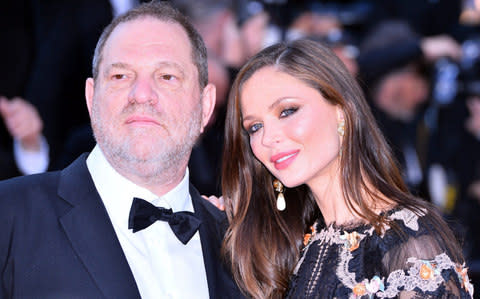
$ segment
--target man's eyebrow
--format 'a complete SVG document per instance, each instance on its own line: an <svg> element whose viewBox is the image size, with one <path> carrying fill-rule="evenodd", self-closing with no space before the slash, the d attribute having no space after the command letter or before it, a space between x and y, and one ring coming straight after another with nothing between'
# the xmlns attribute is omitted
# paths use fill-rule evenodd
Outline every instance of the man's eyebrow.
<svg viewBox="0 0 480 299"><path fill-rule="evenodd" d="M155 66L158 68L169 67L173 68L181 73L183 77L185 74L184 67L181 65L175 62L169 61L161 61L163 62L158 62Z"/></svg>
<svg viewBox="0 0 480 299"><path fill-rule="evenodd" d="M175 69L179 71L182 75L185 75L184 67L183 67L179 64L175 62L163 61L165 62L159 62L155 65L157 69L158 68L170 67ZM127 63L120 62L116 62L107 66L104 73L107 74L110 70L114 68L125 69L130 69L131 65Z"/></svg>
<svg viewBox="0 0 480 299"><path fill-rule="evenodd" d="M111 69L115 68L124 69L129 69L130 67L130 65L126 63L118 62L116 62L109 65L105 68L105 72L103 73L108 74L111 70Z"/></svg>

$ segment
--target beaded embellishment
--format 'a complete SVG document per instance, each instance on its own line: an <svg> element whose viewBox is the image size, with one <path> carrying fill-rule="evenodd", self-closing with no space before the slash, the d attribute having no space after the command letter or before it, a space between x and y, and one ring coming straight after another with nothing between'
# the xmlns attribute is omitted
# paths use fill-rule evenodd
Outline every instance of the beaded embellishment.
<svg viewBox="0 0 480 299"><path fill-rule="evenodd" d="M354 272L350 272L349 264L354 258L353 254L360 246L363 239L368 235L373 234L373 229L366 230L364 234L355 231L349 232L336 228L331 225L317 232L315 224L310 228L311 232L304 235L304 243L303 254L294 271L296 275L310 247L317 240L321 240L322 246L329 246L335 244L340 245L339 259L336 270L337 277L343 285L351 290L349 298L356 299L368 296L364 298L394 298L402 292L408 291L435 292L445 280L443 271L448 271L456 276L464 289L473 297L473 286L469 280L466 265L459 265L452 261L448 255L444 253L439 254L429 261L412 257L407 259L407 268L393 271L386 278L378 275L358 281ZM419 228L418 218L423 216L428 212L422 210L419 214L407 209L400 209L389 215L389 219L402 221L405 227L417 232ZM386 226L381 236L383 238L390 227Z"/></svg>

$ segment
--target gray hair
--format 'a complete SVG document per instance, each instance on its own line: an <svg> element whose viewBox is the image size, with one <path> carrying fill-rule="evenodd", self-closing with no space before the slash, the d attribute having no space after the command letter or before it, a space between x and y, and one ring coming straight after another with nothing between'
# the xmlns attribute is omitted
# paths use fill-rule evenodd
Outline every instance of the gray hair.
<svg viewBox="0 0 480 299"><path fill-rule="evenodd" d="M161 21L169 22L179 24L186 32L191 44L192 52L192 59L198 71L200 87L205 87L208 83L207 51L203 39L197 31L185 16L167 2L161 1L154 1L142 4L120 16L116 17L103 31L98 41L96 46L92 63L92 76L96 82L99 74L99 67L103 57L103 50L108 39L116 27L120 24L146 17L152 17Z"/></svg>

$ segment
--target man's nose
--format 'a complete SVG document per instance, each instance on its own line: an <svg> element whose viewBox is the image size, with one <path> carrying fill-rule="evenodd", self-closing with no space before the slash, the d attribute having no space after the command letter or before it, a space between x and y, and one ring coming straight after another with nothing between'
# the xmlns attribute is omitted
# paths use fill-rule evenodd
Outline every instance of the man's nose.
<svg viewBox="0 0 480 299"><path fill-rule="evenodd" d="M154 80L145 75L145 77L139 76L136 80L129 94L129 102L145 103L149 103L154 104L158 102L158 95L155 89Z"/></svg>

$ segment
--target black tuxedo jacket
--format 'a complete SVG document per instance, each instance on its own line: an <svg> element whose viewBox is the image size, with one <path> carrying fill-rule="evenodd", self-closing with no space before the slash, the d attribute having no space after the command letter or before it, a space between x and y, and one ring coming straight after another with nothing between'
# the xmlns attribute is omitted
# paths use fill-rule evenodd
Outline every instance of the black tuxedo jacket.
<svg viewBox="0 0 480 299"><path fill-rule="evenodd" d="M105 208L88 171L84 154L63 171L54 172L15 178L0 182L0 256L1 285L0 298L67 298L71 299L78 298L93 299L98 298L127 299L140 297L135 281ZM220 257L220 248L226 223L225 215L201 197L192 186L190 191L196 215L203 221L199 229L210 298L239 298L243 297L231 277L230 272L222 265Z"/></svg>

